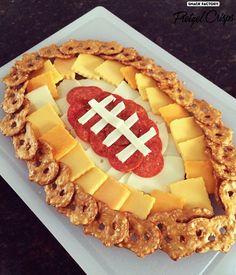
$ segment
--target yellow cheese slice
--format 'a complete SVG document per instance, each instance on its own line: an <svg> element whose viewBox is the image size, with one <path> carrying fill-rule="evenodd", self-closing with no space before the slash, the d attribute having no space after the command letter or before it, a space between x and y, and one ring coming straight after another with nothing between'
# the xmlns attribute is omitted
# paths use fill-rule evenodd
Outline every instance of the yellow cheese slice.
<svg viewBox="0 0 236 275"><path fill-rule="evenodd" d="M84 191L92 195L96 192L101 185L105 182L108 176L98 168L94 167L87 172L76 180L75 183L82 187Z"/></svg>
<svg viewBox="0 0 236 275"><path fill-rule="evenodd" d="M204 180L206 186L207 192L211 194L214 193L215 187L215 179L213 173L213 168L211 162L207 160L205 161L192 161L188 160L190 161L185 161L185 167L186 177L187 179L192 178L198 177L202 176Z"/></svg>
<svg viewBox="0 0 236 275"><path fill-rule="evenodd" d="M155 202L155 198L138 190L129 188L130 194L128 198L122 206L120 210L122 211L126 211L130 212L134 214L141 219L146 219L152 208Z"/></svg>
<svg viewBox="0 0 236 275"><path fill-rule="evenodd" d="M159 212L163 212L168 211L175 209L183 209L184 203L183 199L180 198L173 194L165 192L163 192L159 190L154 190L151 192L151 196L155 197L156 200L154 204L152 210L151 208L151 213Z"/></svg>
<svg viewBox="0 0 236 275"><path fill-rule="evenodd" d="M94 194L94 197L99 200L107 204L110 208L115 210L119 210L130 195L130 191L123 185L117 182L115 179L108 177L107 179L101 186Z"/></svg>
<svg viewBox="0 0 236 275"><path fill-rule="evenodd" d="M42 86L47 85L53 97L54 98L58 98L58 94L54 79L53 73L52 71L48 71L35 77L30 79L28 82L26 90L29 92L38 88Z"/></svg>
<svg viewBox="0 0 236 275"><path fill-rule="evenodd" d="M164 93L157 87L148 87L150 88L146 88L146 92L149 103L151 107L153 113L156 114L160 114L159 109L160 108L162 107L170 104L174 102L173 101L169 96Z"/></svg>
<svg viewBox="0 0 236 275"><path fill-rule="evenodd" d="M74 181L74 180L79 178L80 177L92 168L94 167L94 165L90 159L87 156L84 150L80 144L78 142L75 147L68 153L63 157L59 161L67 165L71 170L71 180Z"/></svg>
<svg viewBox="0 0 236 275"><path fill-rule="evenodd" d="M70 151L76 146L77 142L71 135L63 126L59 125L57 125L48 131L40 137L40 139L46 141L53 149L53 154L56 160L58 160L68 153Z"/></svg>
<svg viewBox="0 0 236 275"><path fill-rule="evenodd" d="M137 86L135 76L137 72L138 74L138 70L132 66L124 66L126 67L122 67L120 70L124 78L128 83L132 89L137 89Z"/></svg>
<svg viewBox="0 0 236 275"><path fill-rule="evenodd" d="M63 78L63 77L54 66L51 62L52 61L48 60L46 61L45 62L43 68L34 72L30 75L31 78L35 77L50 71L52 72L53 80L55 84L62 80Z"/></svg>
<svg viewBox="0 0 236 275"><path fill-rule="evenodd" d="M57 71L62 75L64 79L74 79L75 77L75 72L72 71L72 67L76 60L76 58L64 59L56 58L53 64Z"/></svg>
<svg viewBox="0 0 236 275"><path fill-rule="evenodd" d="M187 118L183 118L174 120L170 123L170 127L171 133L176 143L177 144L181 142L187 141L187 140L195 138L203 135L203 133L202 129L198 126L193 117L185 117Z"/></svg>
<svg viewBox="0 0 236 275"><path fill-rule="evenodd" d="M172 193L177 196L184 200L184 208L187 209L196 208L194 207L206 208L213 212L213 210L205 185L204 181L202 177L197 177L199 178L194 178L181 181L173 183L170 186L171 193Z"/></svg>
<svg viewBox="0 0 236 275"><path fill-rule="evenodd" d="M51 104L47 104L40 108L36 111L27 116L27 120L31 122L36 135L38 137L44 134L49 130L54 127L58 125L64 126L64 124L62 120L59 117L55 110Z"/></svg>
<svg viewBox="0 0 236 275"><path fill-rule="evenodd" d="M123 65L118 62L109 60L104 61L101 65L97 67L95 71L99 74L101 78L110 83L113 85L118 86L124 78L120 71L123 66Z"/></svg>
<svg viewBox="0 0 236 275"><path fill-rule="evenodd" d="M72 67L72 71L77 73L87 78L96 79L100 79L100 78L99 74L94 70L105 61L101 58L97 56L86 54L80 54L77 58Z"/></svg>
<svg viewBox="0 0 236 275"><path fill-rule="evenodd" d="M181 106L175 103L158 108L161 115L167 124L169 125L171 121L182 118L190 116L189 115L189 113Z"/></svg>
<svg viewBox="0 0 236 275"><path fill-rule="evenodd" d="M147 94L146 92L146 88L151 87L155 87L156 85L156 81L150 77L147 76L141 73L137 73L135 76L136 81L138 89L139 92L143 100L148 100Z"/></svg>
<svg viewBox="0 0 236 275"><path fill-rule="evenodd" d="M206 147L205 143L204 136L201 136L184 142L179 143L178 146L180 152L183 159L186 160L206 160L208 159L206 153L205 154Z"/></svg>

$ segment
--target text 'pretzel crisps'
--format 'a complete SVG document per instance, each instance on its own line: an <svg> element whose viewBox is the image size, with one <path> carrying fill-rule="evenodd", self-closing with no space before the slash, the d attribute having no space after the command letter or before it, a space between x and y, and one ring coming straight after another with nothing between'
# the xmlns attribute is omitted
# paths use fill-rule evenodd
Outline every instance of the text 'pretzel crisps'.
<svg viewBox="0 0 236 275"><path fill-rule="evenodd" d="M203 100L195 99L193 95L176 76L175 72L169 72L157 65L152 59L140 56L134 48L125 48L115 41L107 42L92 40L70 40L60 45L48 45L37 52L24 54L21 60L17 61L8 74L3 78L6 88L2 107L6 114L0 122L0 129L3 134L12 138L17 158L26 160L29 172L29 179L45 187L46 201L60 212L70 219L71 223L84 226L84 232L99 239L106 246L115 246L127 248L142 257L160 249L166 252L172 259L176 260L196 252L205 252L209 250L228 251L235 241L236 223L236 150L233 144L233 135L232 130L224 126L222 119L221 112ZM132 66L138 72L152 78L155 82L156 87L160 89L176 103L192 114L195 121L203 131L206 144L206 150L212 164L215 178L217 183L215 193L218 200L223 206L225 214L213 216L211 211L203 208L185 209L178 209L150 214L147 219L141 220L133 214L112 209L106 204L100 201L70 180L71 171L67 165L57 162L53 156L53 148L47 142L37 139L31 126L26 117L30 111L30 104L24 95L31 73L42 69L46 60L74 58L81 54L94 55L106 60L116 61L125 66Z"/></svg>

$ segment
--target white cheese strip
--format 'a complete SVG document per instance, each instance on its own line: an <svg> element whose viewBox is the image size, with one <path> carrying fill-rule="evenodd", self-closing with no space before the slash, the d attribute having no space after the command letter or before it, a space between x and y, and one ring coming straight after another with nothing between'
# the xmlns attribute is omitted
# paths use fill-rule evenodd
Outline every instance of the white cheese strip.
<svg viewBox="0 0 236 275"><path fill-rule="evenodd" d="M149 178L144 178L132 173L128 179L127 184L128 185L141 191L149 193L154 190L157 189L165 192L169 192L169 185L174 182L181 180L184 180L185 174L184 164L182 159L181 157L171 156L167 156L165 157L164 158L164 166L162 171L157 175L153 177Z"/></svg>
<svg viewBox="0 0 236 275"><path fill-rule="evenodd" d="M121 96L126 99L134 100L134 99L139 97L139 93L135 90L134 90L124 81L122 81L118 86L113 92L113 93Z"/></svg>
<svg viewBox="0 0 236 275"><path fill-rule="evenodd" d="M123 120L117 117L116 117L112 114L98 102L94 99L93 99L89 101L89 104L96 113L97 113L105 120L114 127L118 129L131 143L138 150L145 156L150 152L150 149L137 138L134 134L125 124Z"/></svg>
<svg viewBox="0 0 236 275"><path fill-rule="evenodd" d="M91 147L90 148L86 150L86 153L89 158L93 161L96 166L105 172L109 170L111 167L111 166L108 160L107 159L107 158L102 157L96 154Z"/></svg>
<svg viewBox="0 0 236 275"><path fill-rule="evenodd" d="M108 147L115 143L122 135L119 131L120 130L116 129L113 131L104 139L103 144L107 146ZM129 128L133 126L138 120L139 119L137 113L132 114L127 120L125 120L126 127L127 126Z"/></svg>
<svg viewBox="0 0 236 275"><path fill-rule="evenodd" d="M91 127L91 130L96 134L97 134L108 124L106 120L102 119L100 120L95 124ZM110 112L115 116L116 116L122 111L125 109L125 105L124 102L121 102L117 104Z"/></svg>
<svg viewBox="0 0 236 275"><path fill-rule="evenodd" d="M82 125L89 121L96 113L97 112L92 109L90 109L90 110L83 115L83 116L78 119L79 123L83 124ZM103 107L107 106L107 105L113 101L117 100L116 99L114 96L111 95L105 98L100 102L100 106Z"/></svg>
<svg viewBox="0 0 236 275"><path fill-rule="evenodd" d="M57 88L58 92L60 98L65 97L66 97L68 92L72 89L76 87L81 86L79 81L77 80L63 80L58 86Z"/></svg>
<svg viewBox="0 0 236 275"><path fill-rule="evenodd" d="M105 81L101 80L87 79L82 79L78 82L80 82L81 86L94 86L99 88L103 90L103 91L107 91L112 92L116 89L115 86L114 86L110 84Z"/></svg>
<svg viewBox="0 0 236 275"><path fill-rule="evenodd" d="M116 155L117 157L122 163L126 161L129 157L133 155L137 149L136 148L133 144L129 144L127 147L117 154ZM141 142L144 144L149 140L156 135L156 131L152 126L147 132L137 139ZM148 147L150 153L151 152L149 148Z"/></svg>

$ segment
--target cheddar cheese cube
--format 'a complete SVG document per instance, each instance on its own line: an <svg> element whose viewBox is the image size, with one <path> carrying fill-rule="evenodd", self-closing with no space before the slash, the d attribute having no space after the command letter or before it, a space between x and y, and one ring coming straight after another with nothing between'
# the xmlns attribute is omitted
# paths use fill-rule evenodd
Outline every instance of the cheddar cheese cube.
<svg viewBox="0 0 236 275"><path fill-rule="evenodd" d="M137 86L135 76L137 72L138 74L138 70L132 66L124 66L126 67L122 67L120 70L124 78L128 83L132 89L137 89Z"/></svg>
<svg viewBox="0 0 236 275"><path fill-rule="evenodd" d="M147 97L153 113L156 114L160 114L159 109L160 108L162 107L170 104L173 103L173 100L167 95L163 92L157 87L149 87L145 89L147 90L146 91Z"/></svg>
<svg viewBox="0 0 236 275"><path fill-rule="evenodd" d="M63 76L59 73L55 67L51 62L52 61L49 60L45 61L43 68L36 71L31 74L31 78L35 77L50 71L52 72L53 80L55 84L62 80L63 78Z"/></svg>
<svg viewBox="0 0 236 275"><path fill-rule="evenodd" d="M189 209L198 207L202 208L206 208L213 212L213 210L205 185L204 181L202 177L198 177L198 178L187 179L185 180L173 183L170 186L171 193L183 199L184 203L184 207L185 209Z"/></svg>
<svg viewBox="0 0 236 275"><path fill-rule="evenodd" d="M32 124L33 130L34 130L37 137L38 137L44 134L49 130L54 127L58 125L61 125L63 128L64 124L62 120L61 120L55 110L51 104L46 104L36 111L27 116L27 120L31 122Z"/></svg>
<svg viewBox="0 0 236 275"><path fill-rule="evenodd" d="M169 125L173 120L182 118L187 117L189 117L189 113L181 106L175 103L158 108L161 115L167 124Z"/></svg>
<svg viewBox="0 0 236 275"><path fill-rule="evenodd" d="M60 162L64 163L65 164L70 167L71 173L71 180L73 181L77 179L94 167L94 165L90 159L89 159L81 145L78 142L75 147L69 152L61 158L60 157Z"/></svg>
<svg viewBox="0 0 236 275"><path fill-rule="evenodd" d="M151 87L155 87L156 85L156 81L150 77L147 76L141 73L137 73L135 76L136 81L138 89L139 92L143 100L147 100L148 99L146 91L146 88Z"/></svg>
<svg viewBox="0 0 236 275"><path fill-rule="evenodd" d="M202 130L197 124L195 121L194 117L186 117L184 118L174 120L170 123L170 127L171 133L174 139L176 144L204 135Z"/></svg>
<svg viewBox="0 0 236 275"><path fill-rule="evenodd" d="M99 200L107 204L111 209L118 210L120 209L130 195L130 191L123 185L119 183L114 179L110 177L107 178L107 179L101 186L94 194L94 197Z"/></svg>
<svg viewBox="0 0 236 275"><path fill-rule="evenodd" d="M152 209L151 208L151 213L159 212L163 212L168 211L175 209L183 209L184 203L183 199L180 198L173 194L165 192L163 192L159 190L154 190L151 192L151 196L152 196L156 199Z"/></svg>
<svg viewBox="0 0 236 275"><path fill-rule="evenodd" d="M53 149L53 154L56 160L58 160L68 153L70 151L76 146L77 142L63 126L59 125L54 127L41 136L40 139L46 141Z"/></svg>
<svg viewBox="0 0 236 275"><path fill-rule="evenodd" d="M184 162L185 166L186 177L187 179L191 178L200 177L202 176L204 180L206 187L208 193L210 194L214 193L215 187L215 179L213 173L213 168L211 162L207 160L203 161L194 161L190 160Z"/></svg>
<svg viewBox="0 0 236 275"><path fill-rule="evenodd" d="M96 79L100 79L100 78L99 74L94 70L105 61L100 57L88 54L80 54L77 58L72 67L72 71L78 74L87 78Z"/></svg>
<svg viewBox="0 0 236 275"><path fill-rule="evenodd" d="M179 143L178 146L181 155L184 161L185 160L197 160L195 161L202 160L207 160L208 158L205 152L206 148L204 137L205 136L201 136L196 138L188 140L184 142Z"/></svg>
<svg viewBox="0 0 236 275"><path fill-rule="evenodd" d="M94 167L95 168L92 168L87 172L83 175L78 178L75 182L77 184L81 187L82 187L84 191L92 195L96 192L101 185L105 182L108 176L98 168Z"/></svg>
<svg viewBox="0 0 236 275"><path fill-rule="evenodd" d="M62 75L64 79L74 79L75 77L75 72L72 71L72 67L76 60L76 58L64 59L56 58L53 64L56 70Z"/></svg>
<svg viewBox="0 0 236 275"><path fill-rule="evenodd" d="M50 103L57 113L58 114L60 114L59 108L58 107L49 90L47 86L45 85L34 90L27 94L26 95L26 96L29 100L31 104L31 108L30 113L39 109L43 106L49 103Z"/></svg>
<svg viewBox="0 0 236 275"><path fill-rule="evenodd" d="M54 80L53 72L51 71L49 71L30 79L27 85L27 92L29 92L33 90L42 86L47 85L53 97L54 98L58 98L58 94L56 86Z"/></svg>
<svg viewBox="0 0 236 275"><path fill-rule="evenodd" d="M150 212L155 202L155 198L149 195L135 189L129 187L130 194L128 198L122 206L120 210L130 212L134 214L141 219L146 219Z"/></svg>
<svg viewBox="0 0 236 275"><path fill-rule="evenodd" d="M100 75L101 79L102 78L113 85L118 86L124 78L121 72L120 71L123 66L122 64L116 61L107 60L104 62L94 70Z"/></svg>

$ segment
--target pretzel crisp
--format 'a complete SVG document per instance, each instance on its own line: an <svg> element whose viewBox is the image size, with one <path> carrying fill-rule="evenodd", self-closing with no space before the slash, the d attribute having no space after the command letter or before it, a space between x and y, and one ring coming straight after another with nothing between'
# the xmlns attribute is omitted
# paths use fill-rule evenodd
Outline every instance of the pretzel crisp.
<svg viewBox="0 0 236 275"><path fill-rule="evenodd" d="M102 241L104 245L109 246L111 246L117 244L121 242L128 236L129 226L128 219L127 219L125 214L121 212L114 210L110 209L108 206L101 202L98 202L98 213L93 222L85 226L84 227L84 232L97 238Z"/></svg>
<svg viewBox="0 0 236 275"><path fill-rule="evenodd" d="M71 202L68 206L64 207L60 207L59 206L58 211L68 217L73 224L78 225L85 225L91 223L95 218L98 212L98 208L96 200L90 195L86 193L82 190L82 188L77 185L75 185L75 193L73 198Z"/></svg>
<svg viewBox="0 0 236 275"><path fill-rule="evenodd" d="M95 41L87 40L82 41L74 40L70 40L64 43L63 43L59 49L61 52L67 55L73 55L82 53L91 54L96 54L99 52L99 48L100 44Z"/></svg>
<svg viewBox="0 0 236 275"><path fill-rule="evenodd" d="M50 184L46 185L44 189L46 194L46 199L47 203L56 207L64 207L66 206L70 203L75 190L74 185L70 180L70 168L66 165L60 162L59 166L60 170L59 169L59 174L54 182Z"/></svg>
<svg viewBox="0 0 236 275"><path fill-rule="evenodd" d="M31 71L37 70L42 68L44 64L44 60L39 54L35 52L36 53L28 53L24 54L21 60L17 61L16 62L16 67L22 71L28 73L33 72Z"/></svg>
<svg viewBox="0 0 236 275"><path fill-rule="evenodd" d="M195 251L195 247L192 241L191 235L187 231L187 227L186 223L195 218L200 217L212 217L212 213L206 209L195 208L197 209L191 209L183 211L179 209L174 210L166 212L159 212L155 213L149 217L149 220L155 224L159 229L161 233L161 237L160 248L167 253L168 253L171 258L175 260L179 259L183 257L191 254Z"/></svg>
<svg viewBox="0 0 236 275"><path fill-rule="evenodd" d="M236 180L236 166L233 166L231 169L224 164L216 162L217 161L211 160L212 165L214 169L216 175L221 179L225 179Z"/></svg>
<svg viewBox="0 0 236 275"><path fill-rule="evenodd" d="M6 136L12 136L18 134L24 127L26 123L26 117L29 112L30 108L30 104L28 100L28 99L25 98L23 103L19 109L15 112L10 114L6 114L4 118L0 121L0 131Z"/></svg>
<svg viewBox="0 0 236 275"><path fill-rule="evenodd" d="M57 162L53 159L52 149L47 143L43 141L39 141L38 144L38 149L33 159L28 161L27 162L28 169L29 171L29 179L41 185L46 185L54 181L54 180L58 174L59 170L59 166Z"/></svg>
<svg viewBox="0 0 236 275"><path fill-rule="evenodd" d="M118 245L119 247L123 247L129 249L135 253L140 257L143 257L147 255L152 253L159 248L160 238L160 232L158 228L151 222L148 220L142 220L138 218L131 214L127 213L127 215L129 223L129 233L127 237L120 243Z"/></svg>
<svg viewBox="0 0 236 275"><path fill-rule="evenodd" d="M219 188L219 193L220 197L225 209L225 211L228 216L232 216L232 220L233 219L235 218L236 210L236 181L228 180L224 180L221 184Z"/></svg>
<svg viewBox="0 0 236 275"><path fill-rule="evenodd" d="M39 54L41 57L49 59L54 58L68 59L73 57L73 55L70 55L64 54L60 51L58 46L56 44L52 44L52 45L42 48L39 50Z"/></svg>
<svg viewBox="0 0 236 275"><path fill-rule="evenodd" d="M12 87L17 86L23 83L28 80L29 75L28 73L19 69L20 68L13 67L7 75L3 78L3 82L9 87Z"/></svg>
<svg viewBox="0 0 236 275"><path fill-rule="evenodd" d="M13 139L12 139L16 154L16 157L20 159L27 160L31 160L35 155L37 151L38 147L38 142L36 138L30 122L27 122L24 129L21 130L21 133L18 134L13 136Z"/></svg>
<svg viewBox="0 0 236 275"><path fill-rule="evenodd" d="M4 101L3 99L2 106L3 110L7 113L13 113L17 111L22 105L24 101L24 96L25 92L28 82L26 81L22 86L21 84L18 90L18 87L8 87L5 92L4 97Z"/></svg>

